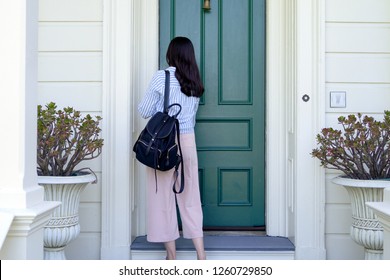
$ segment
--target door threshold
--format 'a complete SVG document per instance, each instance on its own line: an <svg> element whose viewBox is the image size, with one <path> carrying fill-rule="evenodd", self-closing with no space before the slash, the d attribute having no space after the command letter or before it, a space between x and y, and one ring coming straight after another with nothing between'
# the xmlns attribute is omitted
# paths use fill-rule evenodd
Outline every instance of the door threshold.
<svg viewBox="0 0 390 280"><path fill-rule="evenodd" d="M288 238L284 237L258 236L237 236L225 235L227 236L219 235L204 235L204 243L206 251L211 251L215 250L222 251L227 251L231 250L238 251L294 251L295 249L294 245ZM131 245L131 250L165 250L163 243L155 243L146 241L146 236L138 236ZM195 249L191 240L181 237L176 240L176 246L178 251L183 250L188 250L193 251Z"/></svg>
<svg viewBox="0 0 390 280"><path fill-rule="evenodd" d="M261 231L265 232L266 231L266 227L264 226L246 226L248 227L234 226L217 227L213 227L207 226L202 228L205 231L257 231L261 232Z"/></svg>
<svg viewBox="0 0 390 280"><path fill-rule="evenodd" d="M208 259L294 259L295 249L293 244L288 238L282 237L260 236L252 236L204 235L204 245ZM131 258L139 260L144 259L163 259L166 253L163 243L151 243L146 241L146 236L138 236L132 243L130 248L131 252ZM192 241L181 237L176 242L176 247L178 255L178 259L192 259L196 256L194 247Z"/></svg>
<svg viewBox="0 0 390 280"><path fill-rule="evenodd" d="M236 231L232 230L216 231L208 230L210 231L204 231L204 236L266 236L266 232L264 231L258 231L244 230Z"/></svg>

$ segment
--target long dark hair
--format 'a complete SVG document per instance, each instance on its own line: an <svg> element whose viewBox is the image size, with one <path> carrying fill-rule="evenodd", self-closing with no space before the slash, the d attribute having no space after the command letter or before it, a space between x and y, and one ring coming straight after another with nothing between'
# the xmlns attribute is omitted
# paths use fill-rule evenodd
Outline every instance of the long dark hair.
<svg viewBox="0 0 390 280"><path fill-rule="evenodd" d="M184 37L176 37L172 39L168 47L166 55L166 59L169 66L176 67L175 75L180 84L182 92L188 96L192 96L199 97L204 93L204 88L196 61L194 49L192 42L188 38Z"/></svg>

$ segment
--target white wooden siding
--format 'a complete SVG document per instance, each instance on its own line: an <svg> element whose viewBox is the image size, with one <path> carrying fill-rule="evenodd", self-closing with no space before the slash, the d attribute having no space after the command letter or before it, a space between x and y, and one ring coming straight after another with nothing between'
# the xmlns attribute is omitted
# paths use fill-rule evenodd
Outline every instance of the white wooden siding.
<svg viewBox="0 0 390 280"><path fill-rule="evenodd" d="M102 115L102 38L103 0L39 0L39 39L38 46L39 50L38 91L38 103L43 105L51 101L56 102L59 108L71 106L85 114ZM98 179L98 184L90 184L82 194L79 214L81 231L80 236L67 247L66 254L68 259L100 259L101 229L101 158L83 162L80 167L89 167L96 172Z"/></svg>
<svg viewBox="0 0 390 280"><path fill-rule="evenodd" d="M390 54L355 53L327 53L326 79L328 82L351 83L390 83Z"/></svg>
<svg viewBox="0 0 390 280"><path fill-rule="evenodd" d="M39 0L39 21L58 22L101 22L103 17L103 0Z"/></svg>
<svg viewBox="0 0 390 280"><path fill-rule="evenodd" d="M390 110L390 1L386 0L326 0L326 113L326 126L337 126L337 116L359 112L369 114L381 119L384 110ZM364 251L362 247L353 242L349 235L349 227L351 220L350 200L345 189L332 183L331 179L339 173L332 171L327 171L326 190L326 246L328 259L364 259ZM330 91L346 91L346 108L330 108Z"/></svg>
<svg viewBox="0 0 390 280"><path fill-rule="evenodd" d="M390 53L390 24L384 23L336 23L328 22L326 33L327 38L326 43L326 48L328 53Z"/></svg>
<svg viewBox="0 0 390 280"><path fill-rule="evenodd" d="M327 22L364 23L377 23L390 22L390 18L389 7L390 4L388 0L326 0L326 18Z"/></svg>
<svg viewBox="0 0 390 280"><path fill-rule="evenodd" d="M347 107L342 110L343 113L348 113L359 112L367 114L370 114L390 109L389 105L390 103L390 84L386 84L358 83L334 83L328 82L326 87L326 91L328 95L326 99L326 104L328 113L333 112L336 114L340 114L340 108L330 108L330 101L329 92L333 90L341 91L345 91L347 94ZM367 98L369 98L369 102L367 102ZM338 120L334 117L334 121Z"/></svg>
<svg viewBox="0 0 390 280"><path fill-rule="evenodd" d="M102 102L101 96L102 94L102 87L101 82L40 82L38 88L40 96L39 100L41 104L45 104L51 101L55 98L58 106L60 108L67 106L72 106L79 110L91 112L91 114L96 115L96 112L101 112ZM55 97L58 96L59 98Z"/></svg>
<svg viewBox="0 0 390 280"><path fill-rule="evenodd" d="M102 51L102 22L40 22L39 27L40 36L39 45L39 51L56 52L67 51L71 52L78 51L86 51L90 52L94 51L98 52Z"/></svg>
<svg viewBox="0 0 390 280"><path fill-rule="evenodd" d="M97 52L40 52L39 57L39 65L38 78L39 82L97 82L102 80L102 58L101 53Z"/></svg>

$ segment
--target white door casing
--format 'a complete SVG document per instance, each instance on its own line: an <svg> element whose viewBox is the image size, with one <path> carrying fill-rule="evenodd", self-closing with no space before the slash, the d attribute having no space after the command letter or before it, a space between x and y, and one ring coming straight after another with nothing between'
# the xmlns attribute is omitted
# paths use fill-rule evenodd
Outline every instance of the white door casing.
<svg viewBox="0 0 390 280"><path fill-rule="evenodd" d="M296 180L295 202L295 231L296 259L326 259L325 242L325 170L319 166L319 162L309 155L316 143L316 135L325 123L325 21L325 0L296 0L296 8L296 89L295 144L296 166L294 172Z"/></svg>
<svg viewBox="0 0 390 280"><path fill-rule="evenodd" d="M103 125L104 151L102 155L102 226L101 259L130 259L130 245L135 236L145 234L145 215L146 205L144 189L145 181L144 169L137 164L133 156L132 147L135 138L145 122L140 119L136 109L139 100L145 91L151 77L158 66L158 0L104 0L103 39Z"/></svg>
<svg viewBox="0 0 390 280"><path fill-rule="evenodd" d="M267 181L266 185L267 199L267 235L288 236L296 245L296 259L322 259L326 257L324 239L325 215L325 208L324 171L309 154L315 143L315 136L324 123L325 112L324 87L324 36L325 29L324 25L325 1L303 0L276 0L278 1L267 1L267 140L266 148L267 152Z"/></svg>

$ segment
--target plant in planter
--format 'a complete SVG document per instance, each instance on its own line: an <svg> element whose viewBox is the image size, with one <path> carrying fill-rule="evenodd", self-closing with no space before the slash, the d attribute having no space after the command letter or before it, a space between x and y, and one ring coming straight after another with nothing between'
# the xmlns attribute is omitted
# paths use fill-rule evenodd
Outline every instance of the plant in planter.
<svg viewBox="0 0 390 280"><path fill-rule="evenodd" d="M365 246L366 259L381 259L383 251L383 229L379 223L375 218L374 212L364 204L369 201L372 202L383 201L383 189L390 186L390 135L390 111L385 111L383 121L378 121L370 116L363 116L359 113L356 115L353 114L346 117L342 116L338 118L342 130L327 128L322 129L321 133L317 135L317 141L318 147L312 150L311 155L319 159L323 167L330 169L334 169L342 172L344 176L339 176L333 179L334 183L344 186L347 190L351 199L352 213L353 222L351 228L351 237L359 244Z"/></svg>
<svg viewBox="0 0 390 280"><path fill-rule="evenodd" d="M103 145L103 140L98 136L101 131L99 124L101 119L98 115L93 119L89 114L83 117L80 112L68 107L61 110L57 109L56 103L52 103L47 104L44 109L40 104L38 108L37 139L37 162L38 182L45 188L45 200L62 202L61 206L55 210L53 216L45 228L44 240L45 252L45 259L65 259L64 249L66 245L77 237L80 231L80 227L78 221L78 212L80 196L81 193L89 183L96 181L96 175L88 168L76 170L76 168L81 162L98 157L101 153Z"/></svg>

